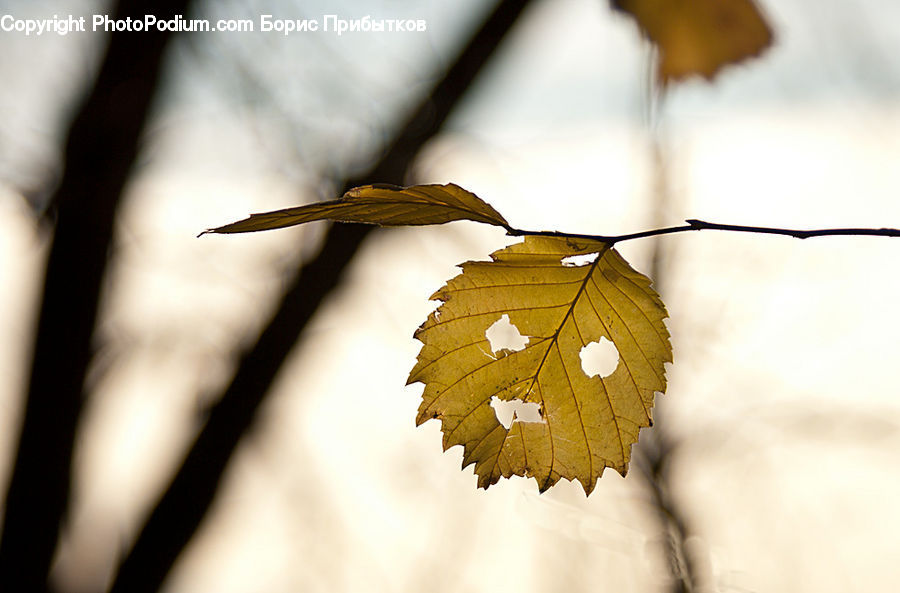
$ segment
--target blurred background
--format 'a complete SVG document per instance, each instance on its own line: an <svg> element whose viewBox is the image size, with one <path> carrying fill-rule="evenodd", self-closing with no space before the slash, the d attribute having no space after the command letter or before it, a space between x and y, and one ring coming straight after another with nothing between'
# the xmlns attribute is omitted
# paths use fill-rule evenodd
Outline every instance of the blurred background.
<svg viewBox="0 0 900 593"><path fill-rule="evenodd" d="M18 446L33 375L55 379L57 367L36 342L48 255L66 221L90 237L94 203L73 201L65 166L79 156L84 188L108 172L69 132L101 82L107 47L128 65L133 56L101 32L31 35L0 31L0 444L0 482L28 503L5 512L0 580L9 587L26 571L50 573L49 590L72 593L143 589L179 592L328 591L865 591L889 589L899 578L900 478L899 277L897 240L861 237L788 238L707 231L622 243L618 248L635 268L652 276L667 305L675 357L668 392L657 399L654 428L643 431L627 478L608 471L588 498L577 484L562 482L541 496L532 480L514 478L480 491L458 448L442 453L439 423L413 426L422 385L404 386L420 345L411 335L436 304L427 300L466 260L482 258L512 241L500 230L469 223L363 232L319 223L272 232L196 238L198 232L260 212L339 196L348 183L459 183L493 205L516 227L611 235L682 223L685 218L777 227L900 227L900 5L886 0L759 3L775 41L758 57L723 69L712 82L696 76L661 87L653 77L657 54L630 17L597 0L482 1L192 1L181 13L193 18L261 19L385 18L425 20L426 32L182 32L158 50L159 75L141 95L150 99L123 186L113 197L111 236L99 259L69 258L103 270L82 390L46 394L34 413L48 415L29 459ZM27 528L29 517L47 515L41 478L16 486L14 466L31 463L38 475L66 470L40 457L56 440L59 425L70 427L71 486L57 510L61 529ZM0 14L29 19L115 13L115 5L86 1L0 2ZM284 307L287 300L318 299L281 350L261 349L258 337ZM46 343L71 334L81 314L74 300L71 311L57 310ZM121 154L88 124L81 136L99 138L94 150ZM167 514L158 503L166 491L188 507ZM138 14L163 14L170 5L129 3ZM131 99L121 84L109 96L108 111ZM36 559L44 549L45 566L13 563L17 553ZM134 45L153 33L117 34ZM285 359L267 375L253 370ZM149 62L133 57L135 76ZM346 264L329 257L344 246Z"/></svg>

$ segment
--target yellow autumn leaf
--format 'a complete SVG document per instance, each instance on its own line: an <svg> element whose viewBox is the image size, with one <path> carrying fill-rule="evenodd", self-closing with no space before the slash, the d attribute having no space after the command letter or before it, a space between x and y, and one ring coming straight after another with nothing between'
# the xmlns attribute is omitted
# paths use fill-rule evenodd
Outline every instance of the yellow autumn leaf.
<svg viewBox="0 0 900 593"><path fill-rule="evenodd" d="M738 63L759 54L772 43L773 35L766 21L752 0L612 0L613 7L633 15L643 33L659 48L658 80L663 83L696 74L711 80L722 66Z"/></svg>
<svg viewBox="0 0 900 593"><path fill-rule="evenodd" d="M384 226L423 225L439 224L459 220L470 220L508 228L508 223L495 209L472 193L454 184L443 185L419 185L404 187L385 184L367 185L351 189L338 199L252 215L246 219L205 231L205 233L241 233L282 228L318 220L375 224Z"/></svg>
<svg viewBox="0 0 900 593"><path fill-rule="evenodd" d="M625 474L640 428L650 425L655 393L666 391L664 363L672 361L665 307L645 276L633 270L610 245L595 240L526 235L524 241L493 253L489 262L467 262L461 266L464 271L431 297L443 303L414 334L424 344L407 381L426 384L416 424L432 419L441 420L444 450L459 444L464 447L463 468L474 463L479 486L486 488L504 476L532 476L542 492L562 478L579 481L589 495L606 466ZM611 341L618 353L618 362L611 374L589 376L582 366L582 349L603 339ZM491 403L493 398L539 406L538 422L514 417L508 429L499 421ZM524 337L518 346L493 351L486 332L500 320L507 321ZM571 265L564 258L596 254L591 264Z"/></svg>

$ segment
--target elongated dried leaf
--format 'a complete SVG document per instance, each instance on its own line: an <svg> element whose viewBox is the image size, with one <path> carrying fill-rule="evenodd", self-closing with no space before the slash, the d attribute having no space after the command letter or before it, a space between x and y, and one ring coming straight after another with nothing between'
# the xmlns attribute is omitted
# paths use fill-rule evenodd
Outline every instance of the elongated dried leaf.
<svg viewBox="0 0 900 593"><path fill-rule="evenodd" d="M664 83L697 74L711 80L721 67L758 55L771 44L773 36L768 24L752 0L611 0L614 7L633 16L643 32L659 49L658 79Z"/></svg>
<svg viewBox="0 0 900 593"><path fill-rule="evenodd" d="M458 444L464 447L463 467L474 463L479 486L486 488L503 477L515 475L535 477L542 492L562 478L578 480L589 494L606 466L625 474L640 428L650 425L655 392L664 392L666 385L664 362L672 360L665 308L646 277L637 272L610 246L598 241L530 235L521 242L491 254L491 262L468 262L462 265L463 272L431 297L444 302L414 334L424 344L408 380L426 384L416 423L438 418L442 424L444 450ZM581 348L602 338L612 341L619 353L619 362L609 376L590 376L582 369ZM540 405L541 422L527 422L515 417L508 430L499 421L490 403L493 398ZM504 316L528 340L523 348L493 351L485 331ZM563 265L564 257L598 253L592 263L579 266Z"/></svg>
<svg viewBox="0 0 900 593"><path fill-rule="evenodd" d="M349 190L339 199L269 212L254 214L247 219L205 231L209 233L236 233L266 230L287 227L318 220L375 224L385 226L420 225L440 224L458 220L470 220L507 228L508 223L495 209L472 193L452 183L445 185L421 185L402 187L385 184L366 185Z"/></svg>

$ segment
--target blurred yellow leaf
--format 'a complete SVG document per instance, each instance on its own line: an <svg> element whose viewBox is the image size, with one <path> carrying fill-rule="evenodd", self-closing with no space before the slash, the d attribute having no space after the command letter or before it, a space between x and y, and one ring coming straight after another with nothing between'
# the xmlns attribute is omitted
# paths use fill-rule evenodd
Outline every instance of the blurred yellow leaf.
<svg viewBox="0 0 900 593"><path fill-rule="evenodd" d="M773 36L770 28L752 0L612 0L613 7L633 15L643 33L659 48L658 80L663 83L697 74L711 80L721 67L758 55L771 44Z"/></svg>
<svg viewBox="0 0 900 593"><path fill-rule="evenodd" d="M459 220L469 220L508 228L506 220L492 207L470 192L452 183L444 185L418 185L405 188L386 184L366 185L349 190L339 199L321 202L269 212L254 214L243 220L205 231L205 233L241 233L282 228L318 220L375 224L384 226L423 225L439 224Z"/></svg>
<svg viewBox="0 0 900 593"><path fill-rule="evenodd" d="M649 426L656 392L664 392L666 385L664 363L672 359L664 305L650 286L650 280L633 269L610 245L595 240L526 235L524 241L493 253L489 262L467 262L461 266L464 271L431 297L443 303L414 334L424 344L407 381L426 384L416 423L438 418L442 425L444 450L457 444L464 447L463 467L474 463L479 486L486 488L503 477L515 475L535 477L542 492L562 478L578 480L589 494L606 466L626 474L632 448L641 427ZM583 365L583 348L609 339L619 354L613 371L589 376ZM494 398L540 407L534 422L515 415L509 428L504 428L491 405ZM521 334L509 346L493 347L487 332L503 321ZM596 254L591 262L576 266L566 257Z"/></svg>

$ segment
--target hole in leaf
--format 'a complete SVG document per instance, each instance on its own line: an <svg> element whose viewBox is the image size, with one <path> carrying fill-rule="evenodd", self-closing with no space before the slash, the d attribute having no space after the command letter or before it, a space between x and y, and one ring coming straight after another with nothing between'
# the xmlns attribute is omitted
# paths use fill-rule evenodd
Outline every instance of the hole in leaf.
<svg viewBox="0 0 900 593"><path fill-rule="evenodd" d="M541 423L545 422L541 412L540 404L528 402L518 399L507 401L503 400L493 395L489 404L494 410L498 421L502 424L505 429L509 430L514 421L527 422L536 422Z"/></svg>
<svg viewBox="0 0 900 593"><path fill-rule="evenodd" d="M496 354L502 350L513 351L513 352L523 350L529 341L528 337L522 336L516 327L511 323L507 314L503 314L501 318L490 326L486 331L485 336L489 341L492 352Z"/></svg>
<svg viewBox="0 0 900 593"><path fill-rule="evenodd" d="M593 263L598 255L596 252L587 254L568 256L561 259L560 262L564 267L575 267L587 265Z"/></svg>
<svg viewBox="0 0 900 593"><path fill-rule="evenodd" d="M613 343L605 337L601 337L598 341L592 342L586 345L581 349L580 354L581 362L583 371L590 377L595 376L605 377L613 373L618 365L619 355L618 351Z"/></svg>

